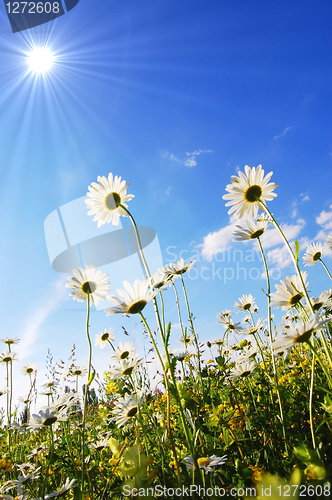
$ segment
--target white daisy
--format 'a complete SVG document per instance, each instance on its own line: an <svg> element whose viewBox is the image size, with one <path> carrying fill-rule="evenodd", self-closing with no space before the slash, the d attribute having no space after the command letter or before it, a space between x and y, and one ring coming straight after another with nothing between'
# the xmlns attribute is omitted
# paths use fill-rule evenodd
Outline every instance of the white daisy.
<svg viewBox="0 0 332 500"><path fill-rule="evenodd" d="M320 259L322 255L323 251L323 244L318 242L319 243L316 243L310 244L307 248L305 253L303 257L304 265L307 266L312 266L316 264Z"/></svg>
<svg viewBox="0 0 332 500"><path fill-rule="evenodd" d="M188 271L193 267L195 262L194 261L190 261L185 264L184 260L182 257L180 260L175 263L167 264L169 265L164 266L164 273L167 275L172 276L176 276L181 275Z"/></svg>
<svg viewBox="0 0 332 500"><path fill-rule="evenodd" d="M332 289L322 292L318 298L310 298L311 303L312 305L313 311L317 311L322 308L325 308L329 310L332 310Z"/></svg>
<svg viewBox="0 0 332 500"><path fill-rule="evenodd" d="M33 429L36 429L52 425L56 422L63 421L67 420L67 415L63 412L56 412L55 410L51 410L48 408L44 411L40 410L39 415L35 414L32 415L27 426Z"/></svg>
<svg viewBox="0 0 332 500"><path fill-rule="evenodd" d="M8 345L15 345L19 344L20 341L21 340L15 337L16 338L10 338L6 337L5 339L0 339L0 342L4 343Z"/></svg>
<svg viewBox="0 0 332 500"><path fill-rule="evenodd" d="M18 361L17 355L18 354L10 351L8 351L6 352L1 354L0 357L0 362L3 363L10 363L14 361Z"/></svg>
<svg viewBox="0 0 332 500"><path fill-rule="evenodd" d="M312 334L324 328L325 323L320 317L318 313L314 313L316 314L311 316L310 320L305 322L295 324L289 329L287 329L287 334L278 336L273 343L273 347L276 354L291 348L297 343L301 343L309 341Z"/></svg>
<svg viewBox="0 0 332 500"><path fill-rule="evenodd" d="M99 346L102 350L107 344L109 344L116 339L111 335L116 332L115 331L115 330L111 328L107 330L106 329L95 337L95 346Z"/></svg>
<svg viewBox="0 0 332 500"><path fill-rule="evenodd" d="M281 280L281 285L274 285L278 291L270 294L271 300L271 305L282 307L283 310L289 310L298 305L303 297L305 296L305 292L301 281L298 275L294 275L290 277L288 276L283 280ZM307 272L301 272L301 274L306 288L308 284L306 282L307 276Z"/></svg>
<svg viewBox="0 0 332 500"><path fill-rule="evenodd" d="M264 177L264 171L261 165L251 168L246 165L245 167L245 175L243 172L239 172L239 176L231 176L232 183L226 186L226 190L229 194L223 195L223 199L230 200L226 204L226 206L232 206L228 212L230 214L236 212L237 217L241 218L248 214L253 217L257 217L258 209L265 211L265 201L269 201L276 197L277 195L271 192L279 186L274 183L268 183L273 173L272 171Z"/></svg>
<svg viewBox="0 0 332 500"><path fill-rule="evenodd" d="M219 323L223 324L228 323L231 318L232 314L233 313L229 310L225 310L220 313L217 314L217 318Z"/></svg>
<svg viewBox="0 0 332 500"><path fill-rule="evenodd" d="M1 396L10 392L8 388L4 386L1 386L0 384L0 396Z"/></svg>
<svg viewBox="0 0 332 500"><path fill-rule="evenodd" d="M222 465L227 461L227 455L225 455L221 457L215 456L217 455L213 455L209 457L202 457L197 459L197 464L200 469L203 469L206 474L213 471L212 467L214 467ZM195 470L195 465L194 460L192 456L183 459L185 464L188 469L192 471Z"/></svg>
<svg viewBox="0 0 332 500"><path fill-rule="evenodd" d="M138 412L141 404L141 395L137 393L132 395L127 394L126 393L124 397L120 397L115 403L115 407L112 411L114 415L113 420L117 423L118 427L121 427L128 422L133 419L134 419Z"/></svg>
<svg viewBox="0 0 332 500"><path fill-rule="evenodd" d="M179 338L178 341L184 345L186 347L191 344L194 343L195 338L194 337L194 336L187 333L187 329L185 329L183 333Z"/></svg>
<svg viewBox="0 0 332 500"><path fill-rule="evenodd" d="M238 378L243 378L249 375L253 371L255 367L255 363L252 361L243 360L239 359L236 365L233 369L232 368L228 376L229 381L230 380L234 380Z"/></svg>
<svg viewBox="0 0 332 500"><path fill-rule="evenodd" d="M136 279L132 287L126 280L123 283L125 290L117 289L117 293L122 299L122 300L117 297L118 296L108 295L107 299L116 304L116 307L107 308L105 311L107 316L113 314L122 313L123 315L140 313L145 307L150 300L152 300L161 289L151 292L148 280L140 280Z"/></svg>
<svg viewBox="0 0 332 500"><path fill-rule="evenodd" d="M77 376L83 377L87 374L87 370L85 367L81 366L72 365L69 369L69 374L72 376L74 376L79 377Z"/></svg>
<svg viewBox="0 0 332 500"><path fill-rule="evenodd" d="M255 305L255 301L254 297L250 294L246 294L248 295L243 295L243 296L239 298L239 302L235 302L233 306L243 311L247 311L248 310L253 306Z"/></svg>
<svg viewBox="0 0 332 500"><path fill-rule="evenodd" d="M256 322L256 324L254 325L249 326L243 333L244 333L247 335L253 335L257 333L261 330L265 329L265 325L263 320L260 317Z"/></svg>
<svg viewBox="0 0 332 500"><path fill-rule="evenodd" d="M119 360L118 364L111 367L110 371L108 373L109 378L112 380L116 380L124 376L126 376L131 375L134 370L138 367L141 362L141 360L137 359L139 358L135 356L130 358Z"/></svg>
<svg viewBox="0 0 332 500"><path fill-rule="evenodd" d="M67 278L70 282L65 285L67 288L71 288L75 291L69 293L75 301L84 302L90 296L95 305L99 305L99 300L104 300L109 292L109 282L107 281L108 275L100 270L96 271L95 270L94 266L89 265L84 268L86 269L80 268L72 270L74 275Z"/></svg>
<svg viewBox="0 0 332 500"><path fill-rule="evenodd" d="M238 230L233 231L234 241L242 241L259 238L265 232L270 221L264 216L260 216L256 222L253 218L249 218L244 221L246 227L240 225L236 225Z"/></svg>
<svg viewBox="0 0 332 500"><path fill-rule="evenodd" d="M37 372L37 365L34 363L28 363L28 364L24 366L21 368L21 372L25 375L32 375L32 374Z"/></svg>
<svg viewBox="0 0 332 500"><path fill-rule="evenodd" d="M69 480L69 478L67 478L65 483L57 490L55 490L49 494L48 493L45 497L45 500L50 500L48 499L60 497L64 495L71 489L75 487L75 485L76 479Z"/></svg>
<svg viewBox="0 0 332 500"><path fill-rule="evenodd" d="M325 245L331 250L332 250L332 233L328 235L326 240L325 241Z"/></svg>
<svg viewBox="0 0 332 500"><path fill-rule="evenodd" d="M21 396L17 399L20 399L18 400L25 404L29 404L32 400L32 396L30 394L26 394L26 395Z"/></svg>
<svg viewBox="0 0 332 500"><path fill-rule="evenodd" d="M174 279L180 275L173 275L166 272L166 266L163 268L159 268L158 271L153 274L150 279L152 284L153 289L158 289L164 287L166 287L174 283Z"/></svg>
<svg viewBox="0 0 332 500"><path fill-rule="evenodd" d="M88 447L91 449L95 449L93 450L99 451L107 447L108 447L109 440L110 439L106 438L105 439L97 441L97 442L89 444Z"/></svg>
<svg viewBox="0 0 332 500"><path fill-rule="evenodd" d="M234 333L242 333L244 329L241 325L241 322L234 322L231 318L227 321L223 320L218 320L219 323L223 324L223 325L226 330L226 332L230 332L230 331Z"/></svg>
<svg viewBox="0 0 332 500"><path fill-rule="evenodd" d="M120 177L109 173L108 178L104 176L98 176L97 183L94 182L88 187L89 191L87 195L89 198L85 200L86 205L89 210L88 215L95 215L93 220L98 222L98 227L110 222L114 225L119 225L120 216L129 216L123 207L127 208L126 202L131 200L135 195L127 194L127 188L130 186Z"/></svg>
<svg viewBox="0 0 332 500"><path fill-rule="evenodd" d="M73 407L74 406L78 406L80 403L80 398L78 394L74 391L70 391L61 395L55 400L52 402L51 406L45 407L52 411L63 411Z"/></svg>
<svg viewBox="0 0 332 500"><path fill-rule="evenodd" d="M115 358L116 360L121 361L125 359L128 359L132 357L135 357L136 353L136 348L132 342L126 341L128 342L121 343L123 342L120 342L118 347L116 347L114 353L111 357L111 358Z"/></svg>

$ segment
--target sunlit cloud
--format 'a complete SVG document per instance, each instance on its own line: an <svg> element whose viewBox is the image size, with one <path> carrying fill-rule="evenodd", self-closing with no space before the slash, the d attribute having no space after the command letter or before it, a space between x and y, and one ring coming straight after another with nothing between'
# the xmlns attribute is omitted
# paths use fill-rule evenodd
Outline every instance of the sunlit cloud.
<svg viewBox="0 0 332 500"><path fill-rule="evenodd" d="M162 156L167 159L179 164L181 164L187 167L187 168L191 168L195 166L197 166L197 158L200 154L205 153L213 153L213 150L205 150L199 149L192 152L186 152L184 158L180 158L171 153L165 152Z"/></svg>
<svg viewBox="0 0 332 500"><path fill-rule="evenodd" d="M331 211L327 211L323 210L316 218L316 223L323 227L326 230L332 230L332 210ZM329 208L331 208L332 209L332 205L331 204Z"/></svg>

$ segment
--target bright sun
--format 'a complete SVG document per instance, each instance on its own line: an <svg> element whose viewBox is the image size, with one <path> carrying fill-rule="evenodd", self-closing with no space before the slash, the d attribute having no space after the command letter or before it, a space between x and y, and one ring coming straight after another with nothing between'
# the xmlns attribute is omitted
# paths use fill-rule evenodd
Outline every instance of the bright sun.
<svg viewBox="0 0 332 500"><path fill-rule="evenodd" d="M54 59L52 54L50 50L45 47L41 48L36 47L30 52L28 59L30 70L35 73L45 73L50 70Z"/></svg>

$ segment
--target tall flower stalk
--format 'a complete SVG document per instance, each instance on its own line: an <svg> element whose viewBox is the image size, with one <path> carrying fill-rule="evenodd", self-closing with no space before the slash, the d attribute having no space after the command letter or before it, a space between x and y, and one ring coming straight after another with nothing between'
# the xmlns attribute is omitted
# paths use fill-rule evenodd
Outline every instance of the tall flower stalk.
<svg viewBox="0 0 332 500"><path fill-rule="evenodd" d="M275 360L273 349L272 317L271 310L271 300L270 296L271 292L271 286L268 266L263 247L259 236L257 239L264 265L265 272L267 285L267 290L266 297L267 295L268 318L268 323L269 341L271 353L271 358L273 369L273 371L276 387L280 416L285 444L286 451L288 452L286 429L284 418L282 402L279 389L279 384L278 377Z"/></svg>

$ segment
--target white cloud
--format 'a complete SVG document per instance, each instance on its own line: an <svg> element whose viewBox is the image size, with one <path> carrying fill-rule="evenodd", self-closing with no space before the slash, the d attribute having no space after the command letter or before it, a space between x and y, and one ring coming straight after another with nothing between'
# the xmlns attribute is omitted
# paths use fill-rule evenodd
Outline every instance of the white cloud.
<svg viewBox="0 0 332 500"><path fill-rule="evenodd" d="M301 193L300 196L301 196L301 200L302 202L307 201L311 200L310 199L309 195L304 193Z"/></svg>
<svg viewBox="0 0 332 500"><path fill-rule="evenodd" d="M262 236L262 241L264 248L270 248L280 244L283 241L277 229L275 228L271 228L266 231ZM302 219L298 219L296 224L281 224L281 228L287 239L289 241L297 237L305 225L305 221Z"/></svg>
<svg viewBox="0 0 332 500"><path fill-rule="evenodd" d="M273 264L271 265L275 264L277 268L282 269L288 267L292 262L289 252L285 246L281 247L279 247L272 250L268 251L266 255L268 263Z"/></svg>
<svg viewBox="0 0 332 500"><path fill-rule="evenodd" d="M230 243L233 238L233 233L236 228L236 221L232 221L228 226L223 227L216 231L210 233L203 238L203 243L196 247L201 248L201 252L204 259L211 261L216 254L223 252L231 248Z"/></svg>
<svg viewBox="0 0 332 500"><path fill-rule="evenodd" d="M172 187L173 186L171 186L167 188L166 193L168 196L170 194Z"/></svg>
<svg viewBox="0 0 332 500"><path fill-rule="evenodd" d="M274 136L273 139L275 140L280 138L287 134L292 127L290 126L288 127L286 127L281 134Z"/></svg>
<svg viewBox="0 0 332 500"><path fill-rule="evenodd" d="M62 301L67 297L68 293L65 287L66 278L62 276L59 279L51 283L51 292L47 298L47 295L40 304L27 318L20 334L21 340L18 351L21 359L23 359L30 355L31 348L38 338L41 326L52 312L55 311Z"/></svg>
<svg viewBox="0 0 332 500"><path fill-rule="evenodd" d="M316 218L316 223L323 227L326 230L332 229L332 211L325 211L323 210ZM329 208L331 208L332 210L332 206L331 204Z"/></svg>
<svg viewBox="0 0 332 500"><path fill-rule="evenodd" d="M184 165L190 168L197 165L196 157L201 154L204 153L213 153L213 150L202 150L200 149L193 152L186 152L185 154L188 158L184 161Z"/></svg>
<svg viewBox="0 0 332 500"><path fill-rule="evenodd" d="M230 218L229 224L215 231L210 233L203 238L203 243L197 245L197 248L201 248L201 252L204 259L211 261L216 254L227 251L231 248L230 244L233 240L233 232L237 229L235 225L241 225L241 221L233 214ZM277 229L275 228L270 228L261 237L263 245L265 249L272 248L282 243L283 241ZM289 242L290 241L297 237L305 225L305 221L302 219L298 219L296 224L282 224L281 227Z"/></svg>
<svg viewBox="0 0 332 500"><path fill-rule="evenodd" d="M182 159L178 157L171 153L165 152L162 156L172 161L183 165L187 167L187 168L191 168L197 165L197 156L198 156L203 153L213 153L213 150L204 150L198 149L198 150L191 152L186 152L185 154L185 158Z"/></svg>

